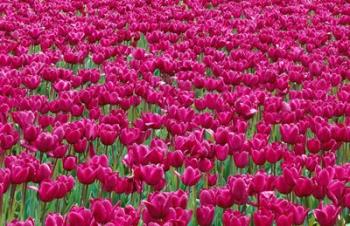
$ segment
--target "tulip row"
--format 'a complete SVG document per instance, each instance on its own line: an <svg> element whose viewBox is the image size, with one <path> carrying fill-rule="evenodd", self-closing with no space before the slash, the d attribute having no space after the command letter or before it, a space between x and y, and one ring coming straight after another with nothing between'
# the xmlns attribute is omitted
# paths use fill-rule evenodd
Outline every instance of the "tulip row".
<svg viewBox="0 0 350 226"><path fill-rule="evenodd" d="M46 225L50 226L133 225L185 225L264 226L313 225L317 223L322 226L345 225L350 222L350 88L349 84L350 74L350 5L344 0L311 2L300 0L285 1L271 0L236 1L222 0L102 0L82 1L72 0L29 1L11 0L0 4L0 225Z"/></svg>

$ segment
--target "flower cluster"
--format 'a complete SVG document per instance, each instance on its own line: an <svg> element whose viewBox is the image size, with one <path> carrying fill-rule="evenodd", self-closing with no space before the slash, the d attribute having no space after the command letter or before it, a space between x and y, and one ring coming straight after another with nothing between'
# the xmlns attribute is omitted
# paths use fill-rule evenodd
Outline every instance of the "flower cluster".
<svg viewBox="0 0 350 226"><path fill-rule="evenodd" d="M317 221L320 226L344 225L350 222L350 28L350 4L345 0L306 1L302 0L235 0L49 0L4 0L0 5L0 225L96 226L100 225L117 226L137 225L164 226L181 225L267 226L314 225Z"/></svg>

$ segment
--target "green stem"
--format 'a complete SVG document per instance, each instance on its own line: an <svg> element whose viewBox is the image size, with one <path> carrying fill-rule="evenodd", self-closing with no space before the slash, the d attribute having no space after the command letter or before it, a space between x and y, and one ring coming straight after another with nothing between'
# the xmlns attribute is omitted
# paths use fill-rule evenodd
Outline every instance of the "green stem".
<svg viewBox="0 0 350 226"><path fill-rule="evenodd" d="M88 186L90 185L84 185L85 187L85 193L84 202L84 206L88 206L88 197L89 199L88 195L89 197L88 192Z"/></svg>
<svg viewBox="0 0 350 226"><path fill-rule="evenodd" d="M204 176L204 186L206 189L210 186L208 184L210 183L208 182L209 178L208 173L205 173Z"/></svg>
<svg viewBox="0 0 350 226"><path fill-rule="evenodd" d="M16 184L12 184L11 186L10 197L10 201L8 211L8 215L7 213L8 217L7 220L12 220L13 212L13 207L14 199L16 188Z"/></svg>
<svg viewBox="0 0 350 226"><path fill-rule="evenodd" d="M171 169L172 174L173 178L173 181L176 187L176 190L178 190L179 186L179 181L177 176L175 172L175 170L172 166Z"/></svg>
<svg viewBox="0 0 350 226"><path fill-rule="evenodd" d="M44 224L45 216L47 203L45 202L40 206L42 207L41 212L40 221L42 224L43 226Z"/></svg>
<svg viewBox="0 0 350 226"><path fill-rule="evenodd" d="M1 195L0 198L0 225L4 225L3 219L4 217L3 210L2 212L3 208L3 195Z"/></svg>
<svg viewBox="0 0 350 226"><path fill-rule="evenodd" d="M191 202L191 206L193 213L192 221L192 225L196 225L197 224L196 219L196 201L197 197L196 190L196 186L192 186Z"/></svg>
<svg viewBox="0 0 350 226"><path fill-rule="evenodd" d="M21 216L24 220L26 218L25 214L26 208L26 201L27 183L24 183L22 189L22 196L23 194L22 201L21 212Z"/></svg>

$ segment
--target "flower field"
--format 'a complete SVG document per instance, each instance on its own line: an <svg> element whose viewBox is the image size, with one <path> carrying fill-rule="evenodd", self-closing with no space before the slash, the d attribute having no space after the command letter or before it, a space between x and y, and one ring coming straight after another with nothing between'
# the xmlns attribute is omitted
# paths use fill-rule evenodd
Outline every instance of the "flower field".
<svg viewBox="0 0 350 226"><path fill-rule="evenodd" d="M45 225L50 226L195 226L272 226L344 226L350 223L350 2L345 0L68 0L1 0L0 5L0 225L17 226Z"/></svg>

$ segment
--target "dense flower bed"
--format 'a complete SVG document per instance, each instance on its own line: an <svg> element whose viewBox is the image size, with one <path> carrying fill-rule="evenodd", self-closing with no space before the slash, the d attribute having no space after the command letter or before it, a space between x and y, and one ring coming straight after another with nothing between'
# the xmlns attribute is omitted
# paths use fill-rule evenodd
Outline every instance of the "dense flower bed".
<svg viewBox="0 0 350 226"><path fill-rule="evenodd" d="M0 8L0 225L95 226L161 225L170 226L194 225L257 226L319 225L323 226L344 225L350 222L350 83L350 3L345 0L254 0L250 1L202 0L1 0Z"/></svg>

